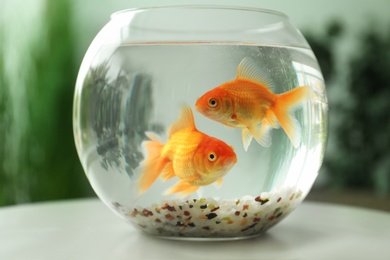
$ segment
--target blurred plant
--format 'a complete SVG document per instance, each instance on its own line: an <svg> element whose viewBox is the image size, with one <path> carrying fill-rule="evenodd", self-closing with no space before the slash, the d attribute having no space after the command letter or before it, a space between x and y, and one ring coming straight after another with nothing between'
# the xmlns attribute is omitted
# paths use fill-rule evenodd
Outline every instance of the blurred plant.
<svg viewBox="0 0 390 260"><path fill-rule="evenodd" d="M372 30L367 30L360 35L360 43L359 50L349 63L350 71L347 88L353 102L347 106L342 104L337 108L344 115L345 123L341 125L336 134L339 145L339 157L337 161L328 162L328 167L332 176L340 179L341 184L347 184L354 187L371 188L382 194L390 192L390 112L390 75L387 70L390 66L390 30L384 35Z"/></svg>
<svg viewBox="0 0 390 260"><path fill-rule="evenodd" d="M85 79L82 94L82 103L87 107L81 109L86 112L81 117L81 127L86 128L91 127L95 132L97 139L97 152L101 158L101 165L106 171L110 168L114 168L118 170L124 169L129 176L133 176L133 169L137 168L140 162L143 158L140 148L142 141L146 139L145 131L155 131L160 132L164 129L158 125L150 124L153 103L151 99L152 95L151 77L144 74L127 75L122 69L113 79L109 75L109 62L106 61L95 67L90 69Z"/></svg>
<svg viewBox="0 0 390 260"><path fill-rule="evenodd" d="M70 1L65 0L51 1L34 1L34 8L41 8L37 15L24 22L26 28L19 28L19 34L14 33L13 25L20 27L18 19L27 19L14 10L19 7L15 4L8 8L8 17L14 19L2 24L0 36L1 43L0 76L1 89L0 100L0 205L46 200L78 197L92 194L91 190L85 177L75 151L72 130L72 108L74 84L77 70L73 57L73 50L74 40L70 23L72 15Z"/></svg>
<svg viewBox="0 0 390 260"><path fill-rule="evenodd" d="M336 128L331 126L331 133L334 137L336 149L334 154L325 158L324 168L329 176L329 185L336 188L356 188L372 190L379 194L388 194L390 190L390 101L390 75L387 70L390 66L390 27L385 34L370 29L362 32L357 38L358 44L358 50L349 58L347 79L344 87L347 92L348 99L334 104L330 108L330 117L337 115L342 123L338 124ZM334 40L342 34L342 27L333 23L328 29L326 37L317 39L308 35L307 37L318 59L326 80L333 80L340 72L335 70L336 54L334 50ZM342 87L337 85L331 87Z"/></svg>
<svg viewBox="0 0 390 260"><path fill-rule="evenodd" d="M316 35L310 32L305 32L305 37L312 49L315 54L321 68L324 78L326 82L332 79L332 78L336 72L335 69L335 58L334 46L338 38L342 35L343 31L343 25L338 21L332 21L327 27L323 35Z"/></svg>

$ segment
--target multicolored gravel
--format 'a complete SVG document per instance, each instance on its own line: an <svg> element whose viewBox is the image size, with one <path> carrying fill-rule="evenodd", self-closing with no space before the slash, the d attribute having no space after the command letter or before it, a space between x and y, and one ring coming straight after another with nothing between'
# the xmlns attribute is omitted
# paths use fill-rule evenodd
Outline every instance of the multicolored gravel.
<svg viewBox="0 0 390 260"><path fill-rule="evenodd" d="M265 231L277 223L291 212L303 200L302 191L292 191L292 189L285 189L285 190L267 193L263 192L258 197L246 196L239 199L230 200L226 199L206 198L183 200L178 199L167 201L163 201L159 204L154 204L149 207L134 207L130 208L115 202L113 203L114 207L121 215L147 233L154 235L168 237L209 238L226 238L245 237L257 235Z"/></svg>

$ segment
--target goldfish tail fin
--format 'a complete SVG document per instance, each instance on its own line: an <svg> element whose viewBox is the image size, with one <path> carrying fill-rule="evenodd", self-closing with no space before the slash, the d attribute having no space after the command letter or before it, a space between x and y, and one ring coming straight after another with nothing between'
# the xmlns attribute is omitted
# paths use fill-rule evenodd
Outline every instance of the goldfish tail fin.
<svg viewBox="0 0 390 260"><path fill-rule="evenodd" d="M195 129L196 129L193 113L191 109L188 105L184 105L181 111L181 113L177 121L173 124L172 125L169 131L169 136L173 135L173 134L182 129L188 128Z"/></svg>
<svg viewBox="0 0 390 260"><path fill-rule="evenodd" d="M142 172L140 177L138 181L138 188L140 193L144 193L154 182L158 178L165 166L169 161L166 159L161 158L161 153L164 146L155 136L148 132L147 135L151 140L145 141L144 140L143 145L146 149L147 153L147 157L142 164Z"/></svg>
<svg viewBox="0 0 390 260"><path fill-rule="evenodd" d="M280 125L286 133L288 137L291 141L294 147L296 148L300 145L301 141L301 127L299 123L295 117L293 113L295 107L299 105L310 97L311 92L311 88L308 86L301 86L279 95L277 99L273 108L273 112L275 115Z"/></svg>
<svg viewBox="0 0 390 260"><path fill-rule="evenodd" d="M178 182L164 193L164 195L169 195L175 193L179 193L183 196L185 196L194 192L197 190L198 190L199 186L195 186L190 184L188 181L182 180Z"/></svg>

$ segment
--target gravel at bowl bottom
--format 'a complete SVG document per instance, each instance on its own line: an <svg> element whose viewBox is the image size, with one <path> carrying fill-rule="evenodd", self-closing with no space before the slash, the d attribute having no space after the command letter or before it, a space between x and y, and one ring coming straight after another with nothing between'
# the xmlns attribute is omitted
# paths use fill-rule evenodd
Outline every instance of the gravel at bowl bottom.
<svg viewBox="0 0 390 260"><path fill-rule="evenodd" d="M114 207L125 219L149 234L157 236L179 238L230 238L249 237L259 235L276 224L285 217L300 204L303 198L302 191L290 188L286 188L270 192L264 192L255 197L250 196L234 199L204 198L184 200L176 199L153 204L149 207L128 207L113 201Z"/></svg>

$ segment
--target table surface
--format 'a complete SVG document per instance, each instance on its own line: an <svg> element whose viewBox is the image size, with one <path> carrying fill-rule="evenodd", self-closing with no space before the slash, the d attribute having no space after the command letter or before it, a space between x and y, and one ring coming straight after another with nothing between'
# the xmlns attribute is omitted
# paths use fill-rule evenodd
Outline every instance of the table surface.
<svg viewBox="0 0 390 260"><path fill-rule="evenodd" d="M253 239L235 241L211 242L178 241L155 238L145 235L128 224L122 221L97 199L79 200L31 204L0 208L0 259L51 259L160 259L313 259L390 259L390 213L359 208L322 203L303 202L290 216L261 236Z"/></svg>

